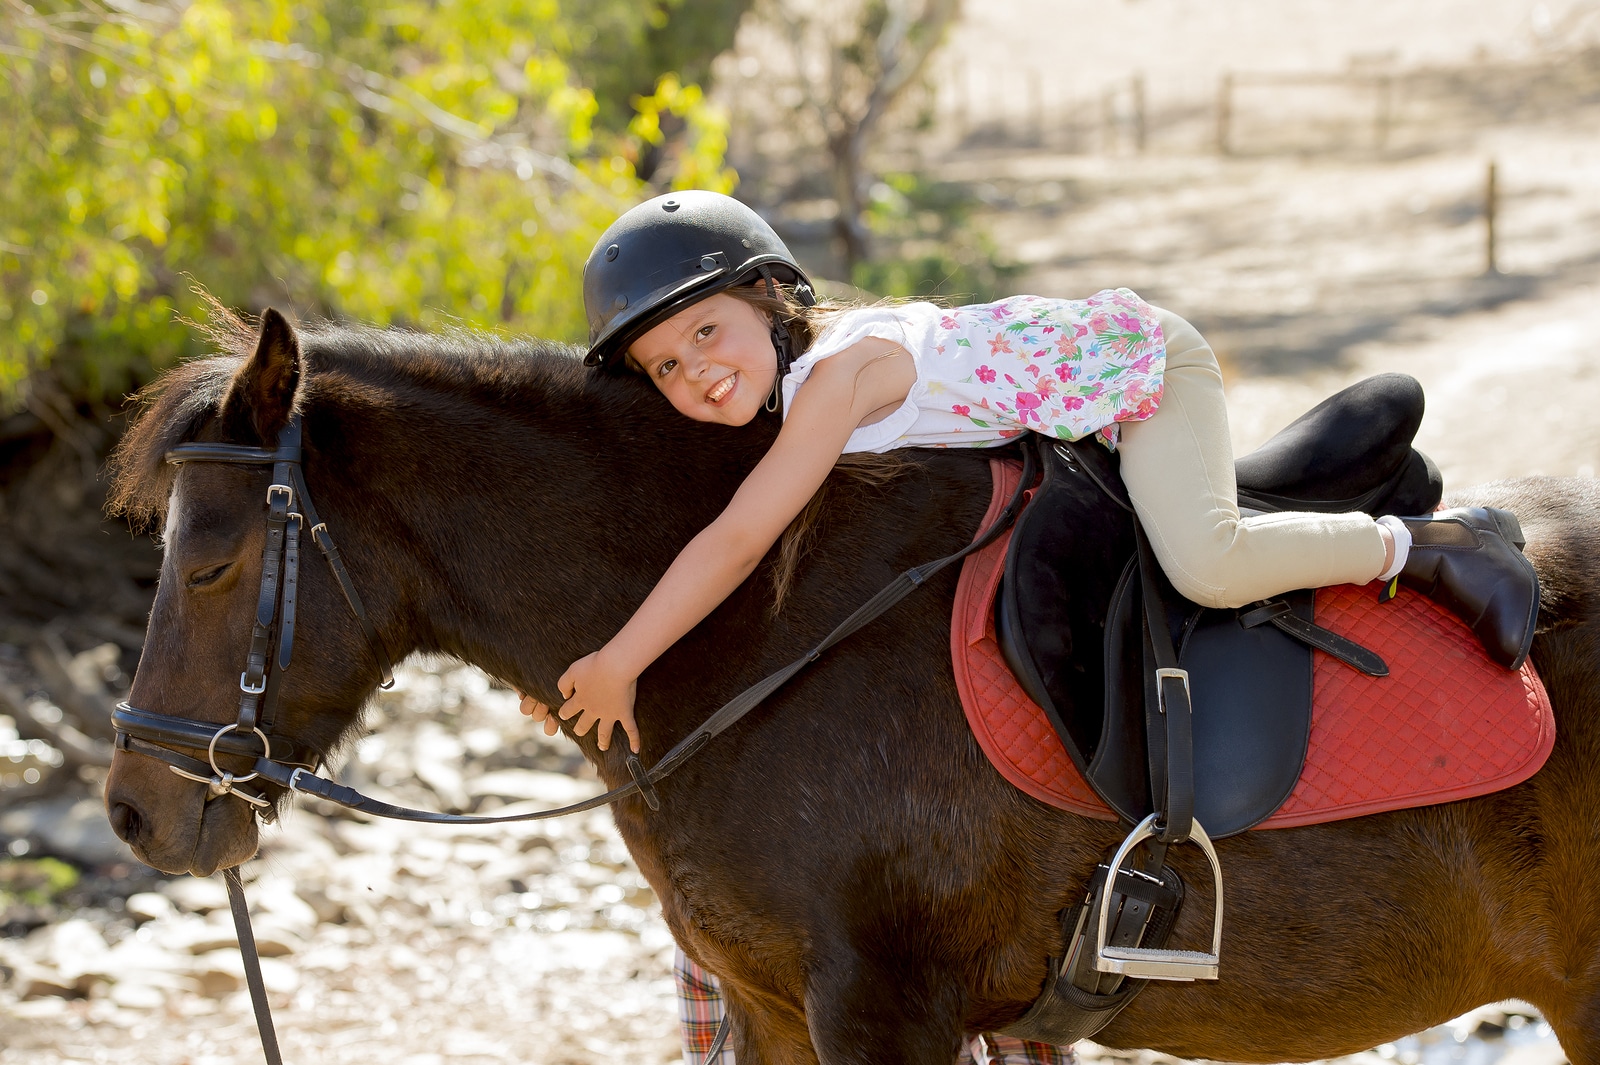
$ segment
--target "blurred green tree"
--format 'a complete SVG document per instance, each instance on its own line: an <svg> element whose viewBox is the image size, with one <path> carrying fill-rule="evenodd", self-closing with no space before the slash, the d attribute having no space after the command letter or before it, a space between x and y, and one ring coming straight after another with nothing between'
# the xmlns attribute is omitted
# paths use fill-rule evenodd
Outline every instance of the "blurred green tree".
<svg viewBox="0 0 1600 1065"><path fill-rule="evenodd" d="M666 68L648 69L639 54L680 59L688 70L706 69L704 50L634 45L607 50L599 11L623 23L635 11L653 33L670 26L677 2L614 0L566 11L556 0L232 0L127 4L82 0L0 0L0 288L0 414L24 401L26 377L47 364L68 393L87 399L116 398L194 342L176 316L203 314L198 284L229 306L291 305L308 312L425 326L454 322L581 339L581 264L594 239L618 212L650 193L636 164L649 155L655 184L731 190L736 178L723 164L727 125L699 92ZM681 132L666 152L663 122Z"/></svg>

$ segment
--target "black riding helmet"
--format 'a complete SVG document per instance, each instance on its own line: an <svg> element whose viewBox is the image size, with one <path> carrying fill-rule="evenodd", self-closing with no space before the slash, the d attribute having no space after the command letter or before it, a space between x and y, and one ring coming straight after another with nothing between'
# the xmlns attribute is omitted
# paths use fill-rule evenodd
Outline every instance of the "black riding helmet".
<svg viewBox="0 0 1600 1065"><path fill-rule="evenodd" d="M682 191L655 197L627 211L604 231L584 267L583 291L591 344L584 361L589 366L610 365L642 334L689 306L726 289L762 278L788 284L796 301L808 306L816 302L811 283L775 231L752 209L730 196L704 191ZM774 325L774 339L782 370L788 367L788 335L781 322Z"/></svg>

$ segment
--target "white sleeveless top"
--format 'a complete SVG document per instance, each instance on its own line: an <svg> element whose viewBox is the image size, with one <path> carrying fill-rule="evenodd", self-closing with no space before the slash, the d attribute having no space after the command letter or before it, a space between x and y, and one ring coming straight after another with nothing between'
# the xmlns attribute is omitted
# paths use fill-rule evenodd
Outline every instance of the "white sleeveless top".
<svg viewBox="0 0 1600 1065"><path fill-rule="evenodd" d="M870 337L897 343L912 355L917 378L902 405L878 422L856 428L844 452L882 452L901 447L988 447L1001 445L1029 429L1071 441L1097 431L1114 448L1118 422L1144 420L1154 413L1160 398L1165 361L1164 338L1154 310L1128 289L1115 289L1076 301L1021 295L993 303L945 309L926 302L860 308L839 314L805 354L796 360L781 384L785 413L816 363Z"/></svg>

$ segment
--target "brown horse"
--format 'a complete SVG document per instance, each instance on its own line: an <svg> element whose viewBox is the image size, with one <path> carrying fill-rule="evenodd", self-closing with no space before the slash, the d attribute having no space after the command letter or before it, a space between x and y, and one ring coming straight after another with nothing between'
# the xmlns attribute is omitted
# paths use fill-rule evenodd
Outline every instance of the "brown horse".
<svg viewBox="0 0 1600 1065"><path fill-rule="evenodd" d="M155 385L119 456L115 501L129 515L164 519L166 559L131 702L140 707L221 725L233 721L261 568L267 468L213 464L165 467L162 454L180 440L272 444L293 412L304 420L306 479L392 656L421 651L454 655L550 702L562 668L612 635L691 536L715 517L774 436L772 423L731 430L678 417L641 378L595 376L558 345L329 328L298 333L269 311L260 336L235 337L235 354L181 365ZM991 769L964 723L947 658L954 573L947 573L834 651L661 784L658 813L635 798L614 805L616 823L685 951L724 979L740 1063L950 1063L962 1032L994 1030L1019 1017L1040 991L1057 919L1119 830L1039 805ZM1247 833L1220 843L1229 902L1219 982L1153 985L1098 1039L1190 1057L1265 1062L1322 1058L1377 1045L1498 999L1522 997L1542 1009L1574 1063L1600 1063L1600 780L1600 592L1593 483L1540 480L1485 489L1478 498L1518 512L1544 587L1544 626L1532 652L1557 708L1559 737L1547 766L1527 783L1485 798L1307 828ZM986 465L971 454L921 452L889 486L840 479L822 512L819 535L779 613L760 572L641 678L638 713L647 765L733 694L794 657L898 571L956 549L973 535L990 493ZM152 866L204 875L254 854L258 828L246 804L179 778L153 758L119 751L106 790L112 824ZM296 658L283 680L283 732L325 754L349 739L379 670L326 568L313 559L302 568ZM1210 916L1206 869L1191 854L1176 856L1193 894L1172 942L1202 943ZM577 742L611 786L627 780L619 749L598 753L591 737Z"/></svg>

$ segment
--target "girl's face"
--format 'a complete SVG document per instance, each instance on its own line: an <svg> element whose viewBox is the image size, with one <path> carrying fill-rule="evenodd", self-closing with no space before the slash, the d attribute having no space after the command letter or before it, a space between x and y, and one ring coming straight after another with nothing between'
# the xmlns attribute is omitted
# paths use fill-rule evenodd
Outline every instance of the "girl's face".
<svg viewBox="0 0 1600 1065"><path fill-rule="evenodd" d="M750 304L721 292L681 311L634 341L628 352L680 413L699 421L744 426L761 410L773 387L778 364L766 315Z"/></svg>

